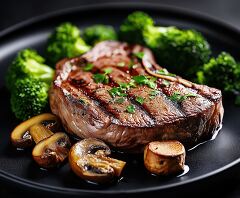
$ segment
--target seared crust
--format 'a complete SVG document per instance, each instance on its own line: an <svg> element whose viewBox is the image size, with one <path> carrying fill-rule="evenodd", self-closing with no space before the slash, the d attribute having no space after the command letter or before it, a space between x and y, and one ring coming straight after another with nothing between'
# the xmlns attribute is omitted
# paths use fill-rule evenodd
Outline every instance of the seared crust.
<svg viewBox="0 0 240 198"><path fill-rule="evenodd" d="M89 52L80 57L69 59L64 59L57 64L55 80L50 91L50 105L53 113L60 117L66 130L82 138L87 138L91 137L100 139L116 148L130 152L141 152L146 144L152 141L163 140L178 140L188 147L192 147L200 142L211 138L215 132L221 125L223 114L222 98L221 91L204 85L193 84L192 89L180 84L172 81L168 87L161 87L162 79L157 79L159 93L153 98L149 98L149 93L152 89L146 86L137 86L128 90L126 99L121 104L114 102L108 91L120 82L130 82L131 76L138 75L147 75L140 62L136 59L134 60L136 67L129 69L128 66L132 60L132 53L142 51L147 55L149 60L155 64L155 68L162 69L155 62L151 51L138 45L130 46L125 43L110 41L106 41L98 44ZM107 68L111 68L113 72L109 75L110 79L110 84L94 83L93 74ZM175 91L185 94L194 93L198 97L190 97L179 103L174 102L169 98ZM95 68L90 72L85 72L81 69L87 62L93 63ZM136 108L134 115L126 112L126 107L131 104ZM145 98L144 103L141 105L134 100L137 95ZM123 62L125 66L118 67L118 64Z"/></svg>

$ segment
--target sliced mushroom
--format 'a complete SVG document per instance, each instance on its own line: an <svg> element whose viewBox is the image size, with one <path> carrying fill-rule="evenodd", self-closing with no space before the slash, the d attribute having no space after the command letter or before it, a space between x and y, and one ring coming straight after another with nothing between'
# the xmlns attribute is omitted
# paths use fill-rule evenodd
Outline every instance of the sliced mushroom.
<svg viewBox="0 0 240 198"><path fill-rule="evenodd" d="M31 127L30 128L30 133L32 137L36 144L36 145L33 150L32 153L33 158L38 165L44 168L49 168L57 166L60 164L67 158L71 145L70 141L67 135L64 133L59 132L54 134L51 131L41 124L38 124Z"/></svg>
<svg viewBox="0 0 240 198"><path fill-rule="evenodd" d="M25 121L20 124L12 131L11 136L11 141L14 146L20 148L25 148L33 145L34 143L34 142L29 132L29 128L34 125L40 123L49 121L54 122L58 122L58 126L59 124L58 118L54 115L49 113L45 113L31 118L30 119Z"/></svg>
<svg viewBox="0 0 240 198"><path fill-rule="evenodd" d="M61 122L58 118L54 120L45 120L42 122L40 123L51 131L54 132L58 132L63 130L61 123Z"/></svg>
<svg viewBox="0 0 240 198"><path fill-rule="evenodd" d="M167 175L176 174L184 170L185 158L185 149L183 145L180 142L176 141L157 141L149 143L145 148L144 153L144 164L148 171L157 175Z"/></svg>
<svg viewBox="0 0 240 198"><path fill-rule="evenodd" d="M88 138L90 139L85 139L78 142L71 148L69 155L69 160L71 168L73 172L83 179L93 182L98 183L103 183L110 182L116 176L120 176L123 169L126 163L122 161L108 157L107 156L111 154L111 150L105 143L100 140L92 138Z"/></svg>

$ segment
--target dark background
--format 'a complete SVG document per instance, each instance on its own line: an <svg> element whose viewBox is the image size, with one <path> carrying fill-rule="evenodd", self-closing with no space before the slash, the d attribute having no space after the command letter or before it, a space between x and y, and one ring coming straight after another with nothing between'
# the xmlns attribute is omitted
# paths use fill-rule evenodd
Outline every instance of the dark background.
<svg viewBox="0 0 240 198"><path fill-rule="evenodd" d="M46 1L42 0L1 0L0 9L0 31L20 22L36 16L62 9L77 7L83 5L107 2L115 2L114 0L110 1L98 0L49 0ZM233 168L221 174L200 182L183 187L181 187L163 192L158 195L150 195L155 196L186 197L227 197L231 198L240 197L240 165L238 165ZM138 1L130 0L132 1L121 0L121 2L128 2L132 3L139 2L151 2L166 6L170 6L188 9L192 11L199 12L225 22L240 30L240 0L152 0ZM39 197L46 196L27 191L24 189L18 189L18 187L6 183L0 182L0 197L17 197L21 196L30 197ZM144 194L142 197L146 197Z"/></svg>

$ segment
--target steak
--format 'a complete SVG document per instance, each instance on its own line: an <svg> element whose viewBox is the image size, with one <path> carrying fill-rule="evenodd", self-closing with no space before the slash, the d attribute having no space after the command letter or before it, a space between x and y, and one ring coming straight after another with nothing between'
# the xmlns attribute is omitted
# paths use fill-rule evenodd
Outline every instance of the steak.
<svg viewBox="0 0 240 198"><path fill-rule="evenodd" d="M66 131L81 138L97 138L102 140L118 150L122 150L126 152L142 152L145 145L151 141L162 140L177 140L181 142L188 148L192 147L203 141L211 139L215 132L220 129L223 116L222 96L220 90L203 85L192 83L169 73L155 62L152 52L147 48L137 45L132 45L115 41L105 41L98 44L88 52L79 57L61 60L56 66L56 72L54 81L50 90L50 104L52 112L60 118ZM147 72L146 67L153 72L157 71L165 77L153 77Z"/></svg>

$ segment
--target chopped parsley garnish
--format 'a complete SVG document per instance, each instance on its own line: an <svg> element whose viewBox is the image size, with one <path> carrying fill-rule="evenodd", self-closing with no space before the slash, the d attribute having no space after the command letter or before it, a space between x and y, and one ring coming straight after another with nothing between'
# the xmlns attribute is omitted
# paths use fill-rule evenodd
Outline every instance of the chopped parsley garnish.
<svg viewBox="0 0 240 198"><path fill-rule="evenodd" d="M158 90L153 90L148 94L151 96L156 96L161 92Z"/></svg>
<svg viewBox="0 0 240 198"><path fill-rule="evenodd" d="M181 102L188 98L189 97L195 97L198 95L191 93L183 95L181 95L181 93L176 91L176 92L173 93L170 97L171 100L175 102Z"/></svg>
<svg viewBox="0 0 240 198"><path fill-rule="evenodd" d="M117 65L117 66L122 67L126 66L125 65L125 62L119 62Z"/></svg>
<svg viewBox="0 0 240 198"><path fill-rule="evenodd" d="M120 87L120 88L124 89L128 89L132 87L136 87L136 86L133 80L132 80L128 83L121 83L123 82L118 83Z"/></svg>
<svg viewBox="0 0 240 198"><path fill-rule="evenodd" d="M133 53L133 55L140 59L142 59L144 56L144 52L136 52L138 53Z"/></svg>
<svg viewBox="0 0 240 198"><path fill-rule="evenodd" d="M94 81L97 83L105 83L105 84L109 83L109 78L110 77L106 76L112 72L112 69L110 68L108 68L103 71L106 73L102 74L98 73L93 75Z"/></svg>
<svg viewBox="0 0 240 198"><path fill-rule="evenodd" d="M136 101L142 105L144 102L144 98L139 96L135 98Z"/></svg>
<svg viewBox="0 0 240 198"><path fill-rule="evenodd" d="M135 108L134 105L130 104L132 105L128 105L126 108L126 111L129 113L134 113L135 112Z"/></svg>
<svg viewBox="0 0 240 198"><path fill-rule="evenodd" d="M156 83L155 83L157 79L158 78L153 77L149 77L142 75L138 75L140 76L134 76L133 79L137 84L144 85L148 85L149 87L154 89L156 87Z"/></svg>
<svg viewBox="0 0 240 198"><path fill-rule="evenodd" d="M104 69L105 74L104 72L105 76L106 75L111 73L112 71L112 69L111 68L108 68Z"/></svg>
<svg viewBox="0 0 240 198"><path fill-rule="evenodd" d="M168 87L170 84L170 82L166 80L163 80L162 83L163 86Z"/></svg>
<svg viewBox="0 0 240 198"><path fill-rule="evenodd" d="M95 82L98 83L108 83L109 81L108 77L104 74L101 74L97 73L99 74L94 74L93 77Z"/></svg>
<svg viewBox="0 0 240 198"><path fill-rule="evenodd" d="M114 87L108 91L109 93L112 97L119 96L123 97L127 96L127 94L122 92L125 91L120 87Z"/></svg>
<svg viewBox="0 0 240 198"><path fill-rule="evenodd" d="M95 66L91 63L87 63L83 69L84 71L88 71L93 70L91 69Z"/></svg>
<svg viewBox="0 0 240 198"><path fill-rule="evenodd" d="M161 92L157 90L153 90L149 93L150 97L148 98L153 99Z"/></svg>
<svg viewBox="0 0 240 198"><path fill-rule="evenodd" d="M121 104L123 103L125 99L122 97L117 99L116 98L115 102Z"/></svg>
<svg viewBox="0 0 240 198"><path fill-rule="evenodd" d="M156 73L159 74L169 76L173 76L173 77L177 75L170 73L165 69L160 69L162 70L157 70Z"/></svg>

